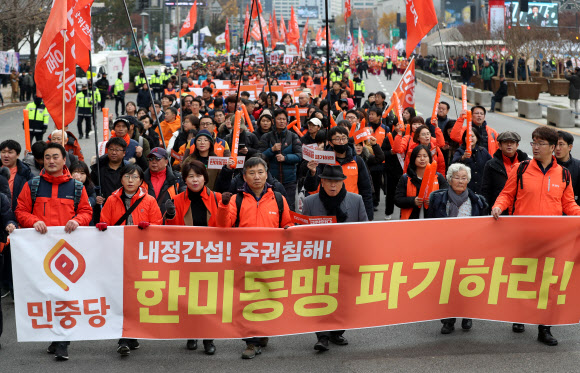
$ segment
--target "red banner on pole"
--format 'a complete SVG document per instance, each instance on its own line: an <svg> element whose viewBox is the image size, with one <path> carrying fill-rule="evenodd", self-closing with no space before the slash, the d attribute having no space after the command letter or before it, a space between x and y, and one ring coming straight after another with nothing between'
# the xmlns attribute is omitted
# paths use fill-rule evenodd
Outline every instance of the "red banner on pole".
<svg viewBox="0 0 580 373"><path fill-rule="evenodd" d="M434 6L433 0L406 0L407 37L406 48L406 56L409 57L412 55L415 48L423 37L438 23L437 17Z"/></svg>
<svg viewBox="0 0 580 373"><path fill-rule="evenodd" d="M183 37L194 29L197 21L197 3L198 2L194 1L192 7L191 7L189 12L179 33L179 37Z"/></svg>
<svg viewBox="0 0 580 373"><path fill-rule="evenodd" d="M415 91L415 59L413 58L410 62L401 79L395 91L403 94L403 98L400 103L405 107L415 107L415 99L414 95Z"/></svg>

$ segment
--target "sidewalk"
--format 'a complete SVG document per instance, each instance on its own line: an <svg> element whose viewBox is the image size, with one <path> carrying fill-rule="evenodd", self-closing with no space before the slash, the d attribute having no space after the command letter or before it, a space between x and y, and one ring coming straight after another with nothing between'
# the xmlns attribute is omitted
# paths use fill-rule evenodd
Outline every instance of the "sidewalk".
<svg viewBox="0 0 580 373"><path fill-rule="evenodd" d="M7 87L0 86L0 91L2 95L4 101L4 105L0 107L0 111L8 108L19 107L21 106L24 107L30 102L25 102L11 103L11 94L12 90L10 85L5 86Z"/></svg>

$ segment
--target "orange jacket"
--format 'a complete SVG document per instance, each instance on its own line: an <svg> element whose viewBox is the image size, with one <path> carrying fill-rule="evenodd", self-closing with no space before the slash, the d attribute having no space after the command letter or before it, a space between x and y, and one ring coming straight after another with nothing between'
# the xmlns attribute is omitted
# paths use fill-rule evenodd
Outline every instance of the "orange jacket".
<svg viewBox="0 0 580 373"><path fill-rule="evenodd" d="M243 200L241 206L239 227L257 227L276 228L294 225L290 216L289 207L284 197L284 209L280 227L279 224L278 205L277 205L274 193L270 187L258 202L253 195L245 191L243 193ZM224 205L220 198L218 207L217 222L217 227L233 227L236 221L237 215L237 208L236 201L238 194L230 200L229 205Z"/></svg>
<svg viewBox="0 0 580 373"><path fill-rule="evenodd" d="M466 124L464 127L464 121L461 116L456 122L451 131L450 138L461 145L463 142L462 140L463 134L466 129ZM499 134L493 129L488 125L486 125L486 129L488 141L487 148L488 152L493 155L498 149L498 145L497 138Z"/></svg>
<svg viewBox="0 0 580 373"><path fill-rule="evenodd" d="M181 127L181 123L178 116L174 121L170 122L165 121L161 122L161 123L160 127L163 133L163 137L166 145L168 144L172 137L174 132L178 131Z"/></svg>
<svg viewBox="0 0 580 373"><path fill-rule="evenodd" d="M34 209L32 205L31 188L32 180L28 181L24 186L19 196L15 213L17 220L22 228L32 228L34 223L38 221L43 221L48 226L64 226L70 220L75 220L82 226L88 226L92 218L92 211L85 188L83 188L81 198L75 214L74 207L74 182L71 177L70 173L65 166L63 170L63 175L55 177L50 175L43 169L40 174L40 183L37 191Z"/></svg>
<svg viewBox="0 0 580 373"><path fill-rule="evenodd" d="M143 221L156 225L160 225L162 222L162 215L156 200L153 196L149 195L146 189L141 186L138 191L131 199L131 205L137 200L142 197L145 196L138 206L134 210L131 214L134 226ZM125 205L121 198L122 193L124 193L123 187L121 187L112 194L106 201L102 209L100 219L108 225L113 225L125 214L126 210ZM124 221L121 225L125 225Z"/></svg>
<svg viewBox="0 0 580 373"><path fill-rule="evenodd" d="M221 202L221 193L217 193L210 190L205 186L204 189L201 193L202 200L208 211L209 218L208 219L208 226L213 227L217 226L218 203ZM168 219L165 221L165 225L185 225L184 218L190 207L191 202L188 197L188 191L186 190L173 198L176 209L176 216L172 219Z"/></svg>
<svg viewBox="0 0 580 373"><path fill-rule="evenodd" d="M403 172L406 172L409 164L411 154L414 148L420 144L413 142L412 135L398 136L395 138L394 143L392 149L394 153L403 154L405 155L404 169ZM436 145L436 139L432 137L431 140L431 152L433 157L438 163L437 171L445 175L445 168L444 159L440 151ZM444 167L441 170L441 164ZM437 151L434 150L436 147Z"/></svg>
<svg viewBox="0 0 580 373"><path fill-rule="evenodd" d="M522 175L523 189L516 185L517 181L517 172L519 167L514 167L510 173L507 181L502 191L496 200L493 208L498 207L503 211L507 209L511 215L517 187L518 189L514 215L538 215L542 216L551 215L560 216L563 212L567 215L580 215L580 207L576 204L573 190L571 182L566 188L566 184L562 177L562 167L557 164L555 157L553 157L552 165L545 175L540 169L536 160L531 160L526 170Z"/></svg>

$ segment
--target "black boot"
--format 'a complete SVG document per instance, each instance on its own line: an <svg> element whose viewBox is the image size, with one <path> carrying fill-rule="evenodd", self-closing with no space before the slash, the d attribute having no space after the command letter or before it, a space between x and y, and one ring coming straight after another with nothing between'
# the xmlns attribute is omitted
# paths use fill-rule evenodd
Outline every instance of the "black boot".
<svg viewBox="0 0 580 373"><path fill-rule="evenodd" d="M538 341L539 341L549 346L556 346L559 342L552 336L550 328L552 327L543 325L539 325L538 328Z"/></svg>

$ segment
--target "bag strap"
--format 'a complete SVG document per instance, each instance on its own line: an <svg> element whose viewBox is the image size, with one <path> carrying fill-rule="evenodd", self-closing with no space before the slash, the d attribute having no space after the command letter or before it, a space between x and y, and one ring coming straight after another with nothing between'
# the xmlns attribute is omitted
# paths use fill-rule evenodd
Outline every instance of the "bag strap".
<svg viewBox="0 0 580 373"><path fill-rule="evenodd" d="M74 182L74 210L76 215L77 211L77 210L80 203L84 186L83 183L73 178Z"/></svg>
<svg viewBox="0 0 580 373"><path fill-rule="evenodd" d="M237 209L236 216L236 220L234 226L235 227L239 227L240 219L240 211L243 199L243 192L238 191L236 195L236 205Z"/></svg>
<svg viewBox="0 0 580 373"><path fill-rule="evenodd" d="M276 201L278 208L279 218L279 222L278 226L281 227L282 220L282 216L284 211L284 207L283 198L282 194L276 191L274 191Z"/></svg>
<svg viewBox="0 0 580 373"><path fill-rule="evenodd" d="M140 198L132 205L130 207L125 213L114 225L116 226L120 225L125 222L128 217L136 208L141 202L145 197L147 195L144 195L144 196Z"/></svg>
<svg viewBox="0 0 580 373"><path fill-rule="evenodd" d="M523 174L527 169L529 165L530 161L526 159L526 161L521 162L517 169L516 190L514 197L514 201L513 202L511 215L513 215L515 211L515 203L516 205L518 191L520 188L523 189Z"/></svg>
<svg viewBox="0 0 580 373"><path fill-rule="evenodd" d="M40 181L40 176L35 176L31 181L30 187L31 197L32 203L31 212L34 211L34 207L39 187Z"/></svg>

